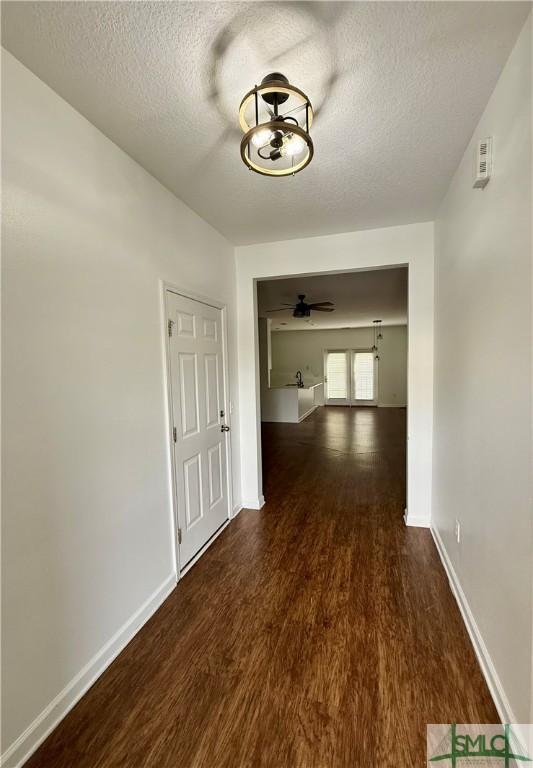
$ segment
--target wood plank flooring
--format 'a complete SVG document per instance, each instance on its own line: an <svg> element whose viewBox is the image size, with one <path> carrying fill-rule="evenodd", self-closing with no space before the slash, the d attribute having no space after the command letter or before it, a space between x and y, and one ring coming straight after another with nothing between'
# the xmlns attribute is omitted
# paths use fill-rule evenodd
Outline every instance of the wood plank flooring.
<svg viewBox="0 0 533 768"><path fill-rule="evenodd" d="M425 723L499 722L428 530L405 528L402 517L405 504L405 410L323 407L299 425L264 424L263 447L266 505L261 512L244 510L182 581L160 609L30 760L30 768L374 768L411 768L425 765Z"/></svg>

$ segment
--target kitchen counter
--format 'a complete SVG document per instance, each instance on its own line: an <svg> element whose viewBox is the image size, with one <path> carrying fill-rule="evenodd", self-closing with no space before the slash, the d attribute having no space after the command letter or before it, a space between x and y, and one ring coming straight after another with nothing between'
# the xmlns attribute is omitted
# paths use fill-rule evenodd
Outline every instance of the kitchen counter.
<svg viewBox="0 0 533 768"><path fill-rule="evenodd" d="M320 382L315 384L300 387L291 384L268 388L262 392L261 405L261 420L267 422L297 423L303 420L308 416L318 407L324 404L324 384Z"/></svg>
<svg viewBox="0 0 533 768"><path fill-rule="evenodd" d="M290 383L292 384L287 384L270 387L271 391L273 389L311 389L322 385L322 383L315 384L309 385L304 384L301 388L297 386L299 385Z"/></svg>

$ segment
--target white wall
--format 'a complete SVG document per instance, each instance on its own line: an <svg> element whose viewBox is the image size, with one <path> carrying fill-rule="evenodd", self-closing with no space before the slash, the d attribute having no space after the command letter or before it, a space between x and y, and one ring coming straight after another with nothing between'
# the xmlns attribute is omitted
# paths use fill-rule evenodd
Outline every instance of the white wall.
<svg viewBox="0 0 533 768"><path fill-rule="evenodd" d="M233 248L17 61L3 53L3 250L4 442L3 465L3 751L35 722L36 726L7 765L15 763L61 712L61 700L45 710L65 689L67 702L105 655L116 650L120 630L137 614L139 620L172 586L174 574L168 433L164 380L160 279L229 303L230 343L236 338ZM508 719L529 720L531 668L531 189L529 148L531 121L530 40L523 33L475 134L495 136L496 175L484 192L472 191L470 146L449 191L437 225L434 521L496 670ZM427 524L430 516L433 412L433 224L428 223L237 248L237 265L243 497L248 506L261 504L256 279L409 264L409 349L408 353L409 447L408 501L410 522ZM233 414L234 502L240 499L237 412ZM231 360L232 400L237 404L235 343ZM453 541L453 522L461 516L462 546Z"/></svg>
<svg viewBox="0 0 533 768"><path fill-rule="evenodd" d="M273 331L271 335L272 361L271 382L275 386L294 381L295 371L301 370L304 382L308 384L324 380L324 351L328 349L367 349L372 347L374 335L374 328L355 328L351 329L335 329L291 331ZM383 338L379 343L378 404L382 405L407 406L407 326L385 326L382 330Z"/></svg>
<svg viewBox="0 0 533 768"><path fill-rule="evenodd" d="M242 482L243 503L250 507L258 507L263 503L262 492L260 432L259 376L256 280L282 276L348 271L405 264L409 266L408 357L408 425L409 447L408 488L408 514L410 524L429 525L431 500L432 411L433 395L433 260L434 236L432 223L418 224L240 247L236 249L238 304L239 398L241 420Z"/></svg>
<svg viewBox="0 0 533 768"><path fill-rule="evenodd" d="M92 659L151 597L137 621L174 585L174 574L169 463L160 279L229 303L232 395L236 404L235 279L233 249L228 243L9 54L3 54L3 259L3 413L4 417L3 512L3 748L4 752L79 673L73 687L7 762L10 766L32 746L104 659L116 649L117 637L102 658ZM235 504L240 498L238 445L233 442Z"/></svg>
<svg viewBox="0 0 533 768"><path fill-rule="evenodd" d="M435 325L435 383L433 524L458 585L479 642L486 647L486 664L502 717L511 722L530 722L531 679L532 501L531 406L532 385L531 275L531 20L516 44L451 184L436 224ZM472 189L474 142L489 135L494 139L494 176L484 191ZM454 534L455 519L461 522L461 544L456 543Z"/></svg>

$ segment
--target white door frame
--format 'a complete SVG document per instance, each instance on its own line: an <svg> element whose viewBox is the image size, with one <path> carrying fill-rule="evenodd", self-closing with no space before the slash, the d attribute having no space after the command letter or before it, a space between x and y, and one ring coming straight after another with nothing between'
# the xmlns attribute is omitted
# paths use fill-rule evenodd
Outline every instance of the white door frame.
<svg viewBox="0 0 533 768"><path fill-rule="evenodd" d="M176 582L182 578L222 532L234 517L233 504L231 438L230 382L229 375L227 315L227 305L223 302L198 294L165 281L160 281L162 320L162 327L164 347L164 370L166 394L168 449L170 469L172 508L173 546L175 565ZM170 367L170 339L168 329L168 318L167 291L186 298L202 303L220 310L221 316L225 423L230 427L230 431L225 433L226 449L226 466L228 502L228 517L226 521L191 560L184 569L180 571L180 556L178 542L178 515L177 482L174 459L173 425L174 425Z"/></svg>
<svg viewBox="0 0 533 768"><path fill-rule="evenodd" d="M239 361L239 406L242 500L245 505L259 510L264 502L262 486L260 400L257 318L257 281L322 274L338 274L408 265L408 444L407 525L430 527L431 521L432 495L433 371L434 223L420 223L330 235L236 247L237 279L237 295L239 322L237 330Z"/></svg>
<svg viewBox="0 0 533 768"><path fill-rule="evenodd" d="M374 355L374 393L375 397L372 401L358 400L354 399L353 380L353 361L355 354L363 352L368 353L375 352L372 348L367 347L361 348L323 349L323 369L324 391L324 401L325 405L337 406L340 405L352 407L358 407L362 406L371 407L377 407L378 403L379 391L378 387L379 383L379 369L378 358ZM331 352L343 352L348 356L347 371L347 395L346 402L328 402L327 393L327 355Z"/></svg>

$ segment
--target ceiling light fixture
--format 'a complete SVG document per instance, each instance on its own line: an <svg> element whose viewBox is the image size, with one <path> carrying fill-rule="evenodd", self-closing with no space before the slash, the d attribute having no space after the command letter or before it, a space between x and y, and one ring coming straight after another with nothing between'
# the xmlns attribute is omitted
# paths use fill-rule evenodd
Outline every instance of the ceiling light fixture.
<svg viewBox="0 0 533 768"><path fill-rule="evenodd" d="M284 307L268 310L266 310L267 313L274 312L285 311L292 310L292 316L295 318L306 318L311 316L311 311L328 312L332 312L336 310L332 301L325 301L310 303L305 303L305 294L300 294L298 297L298 301L294 304L284 304Z"/></svg>
<svg viewBox="0 0 533 768"><path fill-rule="evenodd" d="M372 351L376 353L374 358L379 361L379 357L378 350L379 341L383 339L383 336L381 330L381 326L382 320L374 320L373 323L374 342L373 344Z"/></svg>
<svg viewBox="0 0 533 768"><path fill-rule="evenodd" d="M374 320L373 323L373 342L372 351L377 352L378 348L378 325L380 322L380 320Z"/></svg>
<svg viewBox="0 0 533 768"><path fill-rule="evenodd" d="M287 176L296 174L310 163L314 152L313 143L309 133L313 118L313 111L308 98L301 90L291 85L286 77L280 73L272 73L263 78L261 83L246 94L241 103L239 113L239 121L244 134L240 144L241 158L248 168L262 175L275 176ZM280 111L280 105L284 105L282 115Z"/></svg>

